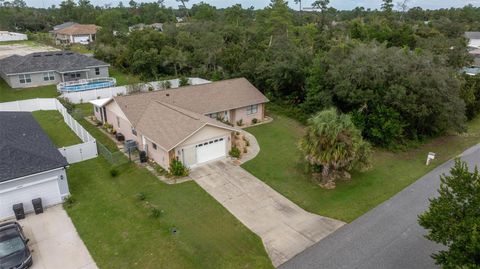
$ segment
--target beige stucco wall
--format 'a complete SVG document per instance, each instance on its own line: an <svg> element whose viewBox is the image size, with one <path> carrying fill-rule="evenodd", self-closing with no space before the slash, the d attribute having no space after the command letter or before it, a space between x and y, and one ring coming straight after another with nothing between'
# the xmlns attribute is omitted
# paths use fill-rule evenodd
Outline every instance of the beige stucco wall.
<svg viewBox="0 0 480 269"><path fill-rule="evenodd" d="M130 123L125 115L116 102L113 101L105 106L107 117L107 122L112 125L114 129L118 132L122 133L125 137L126 140L133 139L131 140L136 140L140 149L141 142L140 135L137 131L137 135L132 134L132 127ZM116 120L118 116L118 121Z"/></svg>
<svg viewBox="0 0 480 269"><path fill-rule="evenodd" d="M252 121L255 117L258 121L262 121L265 117L264 112L265 114L264 106L266 105L262 103L263 104L258 104L258 108L257 113L252 114L248 115L247 112L247 107L240 108L233 110L230 114L232 117L231 122L236 125L237 121L241 119L243 120L243 126L247 126L252 124Z"/></svg>
<svg viewBox="0 0 480 269"><path fill-rule="evenodd" d="M163 149L157 143L157 149L153 149L153 142L147 137L145 137L145 141L148 149L147 152L148 157L154 161L168 171L170 163L169 156L168 152Z"/></svg>
<svg viewBox="0 0 480 269"><path fill-rule="evenodd" d="M221 128L213 126L208 125L206 126L205 126L178 146L176 147L179 149L188 146L197 144L204 141L225 136L230 136L231 131Z"/></svg>

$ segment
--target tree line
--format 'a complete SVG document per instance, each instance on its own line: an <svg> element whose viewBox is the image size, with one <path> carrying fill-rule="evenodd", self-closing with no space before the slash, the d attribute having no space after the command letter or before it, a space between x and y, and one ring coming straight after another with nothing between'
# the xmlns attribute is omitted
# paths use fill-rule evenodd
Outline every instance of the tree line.
<svg viewBox="0 0 480 269"><path fill-rule="evenodd" d="M396 10L391 0L385 0L377 11L358 7L347 12L329 7L329 0L314 1L315 11L292 10L284 0L274 0L264 9L257 10L237 4L222 10L203 2L187 8L188 1L179 1L179 9L165 7L162 1L146 3L129 2L127 7L122 2L117 6L94 6L87 0L66 0L57 7L41 8L28 8L22 0L10 2L0 0L0 27L5 29L38 32L50 30L53 25L67 21L99 24L102 28L92 48L96 56L127 72L139 75L145 81L170 76L198 76L213 80L217 80L243 76L268 95L271 100L302 121L319 111L335 106L339 112L350 114L352 120L361 131L363 137L375 145L385 147L394 147L448 132L464 130L466 121L474 117L480 110L480 92L478 79L462 75L458 70L471 64L464 32L468 30L480 30L480 9L470 5L463 8L432 10L404 6ZM164 31L145 30L129 32L128 27L134 23L164 22ZM180 23L177 18L186 20Z"/></svg>

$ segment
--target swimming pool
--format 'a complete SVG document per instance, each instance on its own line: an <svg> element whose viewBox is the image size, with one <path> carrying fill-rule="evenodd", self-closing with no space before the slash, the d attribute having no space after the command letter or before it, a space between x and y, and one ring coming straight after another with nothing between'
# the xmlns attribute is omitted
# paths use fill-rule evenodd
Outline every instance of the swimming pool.
<svg viewBox="0 0 480 269"><path fill-rule="evenodd" d="M74 92L92 90L113 87L117 84L115 78L96 78L94 79L88 79L76 81L68 82L66 82L58 84L57 88L59 92Z"/></svg>

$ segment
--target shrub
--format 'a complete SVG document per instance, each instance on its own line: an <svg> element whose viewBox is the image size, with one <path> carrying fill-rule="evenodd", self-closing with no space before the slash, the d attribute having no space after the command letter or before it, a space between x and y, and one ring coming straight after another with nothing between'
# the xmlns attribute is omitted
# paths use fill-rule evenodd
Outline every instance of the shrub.
<svg viewBox="0 0 480 269"><path fill-rule="evenodd" d="M250 146L250 143L248 139L245 139L245 146L248 147Z"/></svg>
<svg viewBox="0 0 480 269"><path fill-rule="evenodd" d="M240 150L237 148L239 147L233 146L229 152L229 155L234 158L239 158L240 156Z"/></svg>
<svg viewBox="0 0 480 269"><path fill-rule="evenodd" d="M150 210L150 215L155 218L157 218L161 216L161 210L159 210L159 209L155 207L151 207Z"/></svg>
<svg viewBox="0 0 480 269"><path fill-rule="evenodd" d="M241 119L236 122L237 126L243 126L243 119Z"/></svg>
<svg viewBox="0 0 480 269"><path fill-rule="evenodd" d="M61 104L65 107L68 113L71 113L75 110L76 106L75 104L71 102L68 98L60 98L57 100L59 100Z"/></svg>
<svg viewBox="0 0 480 269"><path fill-rule="evenodd" d="M139 201L144 201L146 198L146 194L142 192L139 193L138 192L136 196Z"/></svg>
<svg viewBox="0 0 480 269"><path fill-rule="evenodd" d="M113 177L117 177L119 175L119 171L117 169L113 168L111 169L110 170L110 176Z"/></svg>
<svg viewBox="0 0 480 269"><path fill-rule="evenodd" d="M183 165L184 164L177 159L175 159L171 162L170 166L169 171L173 176L182 177L184 177L189 175L189 171L187 167Z"/></svg>
<svg viewBox="0 0 480 269"><path fill-rule="evenodd" d="M74 195L72 195L68 196L65 200L64 205L68 208L72 207L76 201L74 197L72 196Z"/></svg>
<svg viewBox="0 0 480 269"><path fill-rule="evenodd" d="M189 83L188 78L184 77L181 77L179 81L179 86L181 87L189 85Z"/></svg>
<svg viewBox="0 0 480 269"><path fill-rule="evenodd" d="M254 118L253 118L251 122L253 124L257 124L258 123L258 119Z"/></svg>
<svg viewBox="0 0 480 269"><path fill-rule="evenodd" d="M243 149L243 153L247 153L248 151L246 147Z"/></svg>
<svg viewBox="0 0 480 269"><path fill-rule="evenodd" d="M167 81L164 82L164 85L165 89L170 89L171 87L171 82L167 80Z"/></svg>

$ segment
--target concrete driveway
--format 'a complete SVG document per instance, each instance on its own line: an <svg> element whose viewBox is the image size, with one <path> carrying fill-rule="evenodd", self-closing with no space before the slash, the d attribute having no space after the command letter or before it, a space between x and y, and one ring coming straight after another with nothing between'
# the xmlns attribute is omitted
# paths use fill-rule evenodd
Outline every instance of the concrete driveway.
<svg viewBox="0 0 480 269"><path fill-rule="evenodd" d="M448 173L454 162L450 160L435 169L393 197L351 223L345 226L281 266L282 269L333 269L350 268L373 269L401 269L405 268L414 269L421 269L440 268L429 255L442 249L443 247L424 238L426 232L417 222L418 216L428 208L429 198L434 197L438 194L437 190L440 184L440 174ZM469 149L462 154L461 158L468 163L470 170L479 165L480 155L480 146L476 146Z"/></svg>
<svg viewBox="0 0 480 269"><path fill-rule="evenodd" d="M274 266L280 265L344 225L343 222L309 213L278 193L261 181L240 167L225 160L204 165L191 171L190 177L194 180L247 227L261 237L268 254Z"/></svg>
<svg viewBox="0 0 480 269"><path fill-rule="evenodd" d="M25 219L19 221L23 228L26 235L30 240L29 245L32 250L33 265L31 269L54 269L58 268L67 269L96 269L98 268L78 234L73 224L61 205L46 209L44 213L39 215L31 214L27 215Z"/></svg>

